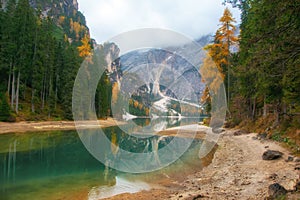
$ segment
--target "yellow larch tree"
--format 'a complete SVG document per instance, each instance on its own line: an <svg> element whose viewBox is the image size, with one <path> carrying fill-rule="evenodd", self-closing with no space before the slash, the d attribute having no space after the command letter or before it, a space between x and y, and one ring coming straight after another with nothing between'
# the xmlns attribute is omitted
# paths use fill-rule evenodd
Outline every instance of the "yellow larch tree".
<svg viewBox="0 0 300 200"><path fill-rule="evenodd" d="M82 41L82 45L78 47L79 55L81 57L86 57L90 55L91 55L91 51L90 38L86 33L85 36L82 38L81 43Z"/></svg>
<svg viewBox="0 0 300 200"><path fill-rule="evenodd" d="M204 63L204 67L202 71L214 71L214 69L209 69L210 65L215 67L219 70L220 74L218 72L218 77L217 81L211 81L209 89L215 90L219 85L219 79L221 75L222 82L223 81L227 80L227 102L229 102L230 94L229 96L230 80L230 58L231 54L230 49L238 43L238 37L235 36L236 27L233 24L235 21L229 9L227 7L224 11L223 15L220 19L221 25L216 32L214 39L214 43L206 46L204 49L208 51L208 55L210 56L213 61L215 65L207 59ZM207 74L207 79L210 75Z"/></svg>
<svg viewBox="0 0 300 200"><path fill-rule="evenodd" d="M119 87L118 82L115 82L112 87L112 101L111 99L112 103L112 104L116 105L117 101L118 101Z"/></svg>

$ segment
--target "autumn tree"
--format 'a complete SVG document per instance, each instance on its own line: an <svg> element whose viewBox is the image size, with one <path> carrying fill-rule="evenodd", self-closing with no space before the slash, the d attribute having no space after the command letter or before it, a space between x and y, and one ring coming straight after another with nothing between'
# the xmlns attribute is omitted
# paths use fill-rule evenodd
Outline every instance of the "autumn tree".
<svg viewBox="0 0 300 200"><path fill-rule="evenodd" d="M112 104L116 104L118 100L119 90L119 86L118 82L114 82L116 83L113 83L112 88Z"/></svg>
<svg viewBox="0 0 300 200"><path fill-rule="evenodd" d="M78 47L79 55L81 57L86 57L90 55L91 55L91 51L90 38L86 33L84 37L81 41L82 43L82 45Z"/></svg>
<svg viewBox="0 0 300 200"><path fill-rule="evenodd" d="M222 81L227 82L227 102L229 106L230 94L230 73L231 75L230 66L230 61L232 56L231 49L232 47L237 45L238 38L235 35L236 28L233 24L235 21L231 13L227 7L224 11L223 15L220 19L221 24L215 34L213 43L208 45L204 48L208 53L208 57L204 60L204 64L201 68L201 72L204 79L208 87L205 91L217 91L220 86ZM215 71L216 69L220 72Z"/></svg>

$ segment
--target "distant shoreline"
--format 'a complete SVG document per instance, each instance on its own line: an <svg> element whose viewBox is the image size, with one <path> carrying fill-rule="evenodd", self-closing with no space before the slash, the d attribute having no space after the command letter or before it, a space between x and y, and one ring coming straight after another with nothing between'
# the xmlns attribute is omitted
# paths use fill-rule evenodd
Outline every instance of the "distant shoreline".
<svg viewBox="0 0 300 200"><path fill-rule="evenodd" d="M118 121L112 118L109 118L105 120L91 121L83 121L76 123L76 127L74 121L39 121L41 122L29 121L15 122L11 123L7 122L0 122L0 134L16 133L35 132L44 131L65 130L74 130L77 128L92 128L107 127L121 125L125 123L125 122Z"/></svg>

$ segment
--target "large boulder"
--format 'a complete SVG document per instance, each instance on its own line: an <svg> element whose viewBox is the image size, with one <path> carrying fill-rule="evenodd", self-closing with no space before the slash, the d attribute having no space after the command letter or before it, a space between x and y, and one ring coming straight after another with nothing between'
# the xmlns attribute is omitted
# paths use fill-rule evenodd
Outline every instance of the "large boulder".
<svg viewBox="0 0 300 200"><path fill-rule="evenodd" d="M273 150L268 150L264 152L262 156L262 159L265 160L273 160L281 158L283 154L282 152Z"/></svg>
<svg viewBox="0 0 300 200"><path fill-rule="evenodd" d="M277 183L273 183L275 184L271 184L268 189L269 198L274 199L275 199L285 196L287 193L288 192L284 187Z"/></svg>

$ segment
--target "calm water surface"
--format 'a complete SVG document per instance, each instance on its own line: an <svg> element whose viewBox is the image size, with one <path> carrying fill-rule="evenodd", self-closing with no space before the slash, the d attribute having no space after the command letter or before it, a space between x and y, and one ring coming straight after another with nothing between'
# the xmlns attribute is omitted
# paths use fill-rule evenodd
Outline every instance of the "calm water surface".
<svg viewBox="0 0 300 200"><path fill-rule="evenodd" d="M19 199L26 200L39 199L37 200L68 199L91 199L95 198L95 191L100 191L106 193L104 188L115 187L120 183L126 184L131 181L138 183L136 185L132 184L132 189L138 185L143 185L138 181L149 182L157 182L163 177L171 178L195 170L201 169L201 163L197 156L201 143L199 140L194 140L189 150L177 161L168 167L158 171L139 175L123 173L106 167L92 156L86 149L82 143L76 131L53 131L49 132L38 132L15 134L15 133L0 135L0 200L15 200ZM152 151L152 149L147 138L142 141L138 141L125 133L118 127L110 127L103 129L108 138L122 148L133 152ZM159 143L158 148L161 148L173 139L169 137ZM137 120L136 123L140 125L146 124L145 120ZM167 127L179 125L172 122Z"/></svg>

